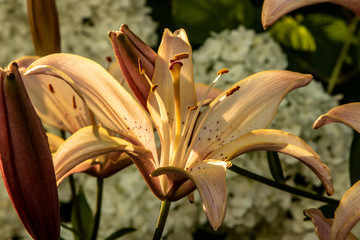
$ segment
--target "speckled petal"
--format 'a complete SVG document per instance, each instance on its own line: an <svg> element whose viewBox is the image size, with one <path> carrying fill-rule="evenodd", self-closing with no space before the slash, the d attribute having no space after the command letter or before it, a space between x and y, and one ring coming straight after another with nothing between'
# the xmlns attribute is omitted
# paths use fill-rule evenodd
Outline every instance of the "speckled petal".
<svg viewBox="0 0 360 240"><path fill-rule="evenodd" d="M295 157L311 169L316 174L323 184L328 195L332 195L334 190L332 183L332 179L328 168L321 160L317 153L300 138L291 134L280 130L266 129L261 129L252 131L220 147L211 153L207 158L217 159L227 161L232 159L237 156L247 152L253 151L264 150L275 151Z"/></svg>
<svg viewBox="0 0 360 240"><path fill-rule="evenodd" d="M195 131L191 148L192 152L187 165L192 165L191 161L198 159L202 159L214 149L247 133L253 130L266 128L275 116L278 106L287 93L295 89L309 84L312 79L312 75L280 70L273 70L271 71L265 71L254 74L245 79L238 82L218 96L200 116Z"/></svg>
<svg viewBox="0 0 360 240"><path fill-rule="evenodd" d="M39 59L29 66L26 75L41 74L54 75L67 81L76 83L74 89L77 89L84 98L88 107L93 111L99 121L107 127L125 137L135 145L141 145L150 150L156 156L156 152L154 136L152 129L152 125L148 117L146 112L132 96L103 68L95 62L85 58L76 55L63 53L50 55Z"/></svg>
<svg viewBox="0 0 360 240"><path fill-rule="evenodd" d="M71 171L77 166L85 161L87 161L90 166L93 162L86 160L108 153L116 151L127 153L133 160L151 187L152 190L158 188L153 186L153 185L157 183L157 178L152 178L148 175L157 167L151 152L142 147L136 146L125 140L115 137L111 137L106 130L100 127L89 126L79 130L67 139L60 147L53 158L55 169L57 184L60 184L64 177L72 173ZM82 165L85 170L86 166Z"/></svg>
<svg viewBox="0 0 360 240"><path fill-rule="evenodd" d="M69 85L55 77L47 75L41 75L23 76L26 68L33 62L39 58L37 57L23 57L17 60L16 60L19 66L19 70L23 77L25 86L32 102L39 116L44 123L62 130L72 133L85 126L91 125L92 121L88 109L83 101L78 95Z"/></svg>

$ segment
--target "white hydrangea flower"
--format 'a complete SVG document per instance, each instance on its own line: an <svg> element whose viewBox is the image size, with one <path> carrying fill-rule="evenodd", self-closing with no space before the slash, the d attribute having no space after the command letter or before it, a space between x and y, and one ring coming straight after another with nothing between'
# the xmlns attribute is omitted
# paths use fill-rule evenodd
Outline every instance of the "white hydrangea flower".
<svg viewBox="0 0 360 240"><path fill-rule="evenodd" d="M151 9L145 5L146 1L142 0L137 1L125 0L114 1L110 0L94 0L88 1L66 0L56 1L59 16L61 40L61 48L62 52L74 53L94 60L104 66L107 64L106 59L107 56L114 56L110 41L107 36L108 30L116 30L124 23L128 24L132 31L135 33L149 45L154 46L157 41L157 36L155 32L157 25L150 16ZM27 17L26 1L22 0L1 0L0 16L1 28L0 42L3 44L0 53L0 66L4 67L12 60L25 55L34 55L33 46L28 24Z"/></svg>
<svg viewBox="0 0 360 240"><path fill-rule="evenodd" d="M239 28L231 31L227 29L219 33L212 33L210 38L208 38L200 48L193 53L194 63L194 72L196 82L200 82L208 84L216 77L217 71L223 68L230 68L230 72L226 75L226 79L223 79L217 83L216 87L224 90L234 83L254 73L265 70L278 69L285 69L288 65L286 56L281 50L280 46L272 40L268 33L256 34L254 30L248 30L243 26L239 26Z"/></svg>

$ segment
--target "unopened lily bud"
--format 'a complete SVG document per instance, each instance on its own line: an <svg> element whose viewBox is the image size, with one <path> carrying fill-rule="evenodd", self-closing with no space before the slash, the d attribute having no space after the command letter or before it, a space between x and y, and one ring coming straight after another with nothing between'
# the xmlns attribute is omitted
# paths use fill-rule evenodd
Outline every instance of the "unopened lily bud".
<svg viewBox="0 0 360 240"><path fill-rule="evenodd" d="M46 135L40 120L35 111L26 92L23 82L16 63L11 63L7 69L0 69L0 168L5 185L11 201L19 216L23 224L33 239L59 239L60 225L58 199L55 175L51 154Z"/></svg>
<svg viewBox="0 0 360 240"><path fill-rule="evenodd" d="M54 53L60 52L60 37L58 15L55 0L27 0L28 15L28 19L29 23L34 46L36 55L40 56L44 56L49 54Z"/></svg>
<svg viewBox="0 0 360 240"><path fill-rule="evenodd" d="M121 70L127 82L133 93L145 109L147 109L146 101L150 90L150 86L144 75L139 72L138 63L138 59L141 59L142 66L148 77L151 79L154 73L156 53L130 30L127 25L122 25L118 31L110 31L108 35L111 41L113 49Z"/></svg>

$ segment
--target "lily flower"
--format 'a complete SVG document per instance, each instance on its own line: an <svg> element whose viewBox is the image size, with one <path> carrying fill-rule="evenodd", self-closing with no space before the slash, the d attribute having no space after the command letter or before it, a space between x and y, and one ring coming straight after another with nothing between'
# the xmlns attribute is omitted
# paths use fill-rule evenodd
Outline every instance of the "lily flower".
<svg viewBox="0 0 360 240"><path fill-rule="evenodd" d="M279 70L260 72L240 81L214 99L203 112L203 104L207 94L198 103L193 78L192 50L184 30L178 30L173 33L166 29L156 58L153 76L150 80L140 62L138 71L146 78L150 87L146 101L148 112L103 68L91 60L70 54L54 54L39 59L29 66L25 75L44 74L54 76L66 81L80 94L102 125L118 134L111 137L103 127L86 127L78 131L65 141L54 156L57 180L61 178L74 167L90 157L114 151L124 152L131 157L151 190L160 200L175 201L192 193L196 188L199 192L203 203L204 210L211 225L216 230L224 219L226 207L226 189L225 174L230 160L243 153L256 150L268 150L280 152L294 156L308 166L320 178L328 194L334 193L329 170L312 148L299 138L289 133L278 130L265 129L274 117L277 107L286 94L292 90L308 84L312 79L311 75ZM159 137L161 144L160 154L156 149L155 132ZM213 84L229 70L220 70ZM153 123L157 131L153 132Z"/></svg>
<svg viewBox="0 0 360 240"><path fill-rule="evenodd" d="M355 13L360 18L360 1L358 0L300 0L264 0L262 11L262 24L264 29L266 29L274 23L280 18L286 14L299 8L310 5L327 2L337 4L345 7L349 9Z"/></svg>
<svg viewBox="0 0 360 240"><path fill-rule="evenodd" d="M55 173L51 155L45 132L42 126L41 122L34 109L27 94L20 75L17 64L13 62L4 70L0 68L0 167L5 185L11 201L19 216L23 224L33 239L59 239L60 231L60 224L58 200Z"/></svg>
<svg viewBox="0 0 360 240"><path fill-rule="evenodd" d="M347 191L346 191L341 200L337 209L336 209L333 223L331 226L331 238L326 238L334 240L346 239L351 230L360 220L360 181L358 181ZM332 109L327 113L320 116L314 123L313 128L317 129L318 128L327 124L337 122L345 124L349 126L355 130L360 133L360 102L356 102L338 106ZM324 228L324 222L329 220L322 218L320 220L314 223L318 229Z"/></svg>
<svg viewBox="0 0 360 240"><path fill-rule="evenodd" d="M48 125L72 134L83 127L97 124L92 112L88 108L86 104L70 86L62 81L58 81L57 77L40 75L32 76L23 76L25 69L39 57L27 56L15 60L17 63L27 91L37 113L42 121ZM117 151L116 153L110 153L104 156L100 156L96 158L87 160L67 174L68 175L79 172L85 172L91 175L104 178L108 177L115 173L132 164L131 158ZM61 138L48 134L48 140L54 154L63 141L66 141Z"/></svg>

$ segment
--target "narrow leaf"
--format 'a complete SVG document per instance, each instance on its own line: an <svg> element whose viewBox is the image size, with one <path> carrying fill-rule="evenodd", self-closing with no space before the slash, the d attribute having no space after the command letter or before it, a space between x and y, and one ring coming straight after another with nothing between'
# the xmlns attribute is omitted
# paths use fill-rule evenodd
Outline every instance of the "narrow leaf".
<svg viewBox="0 0 360 240"><path fill-rule="evenodd" d="M281 183L285 183L285 178L281 164L279 157L277 152L271 151L267 151L267 158L269 166L270 171L274 180Z"/></svg>
<svg viewBox="0 0 360 240"><path fill-rule="evenodd" d="M80 188L74 204L73 206L72 213L72 223L74 231L78 232L80 234L74 234L74 236L75 240L77 240L90 239L90 235L91 236L94 219L92 212L82 188Z"/></svg>
<svg viewBox="0 0 360 240"><path fill-rule="evenodd" d="M119 238L125 235L133 232L137 230L134 228L128 227L130 228L123 228L116 231L110 235L106 238L104 239L107 240L114 240Z"/></svg>

